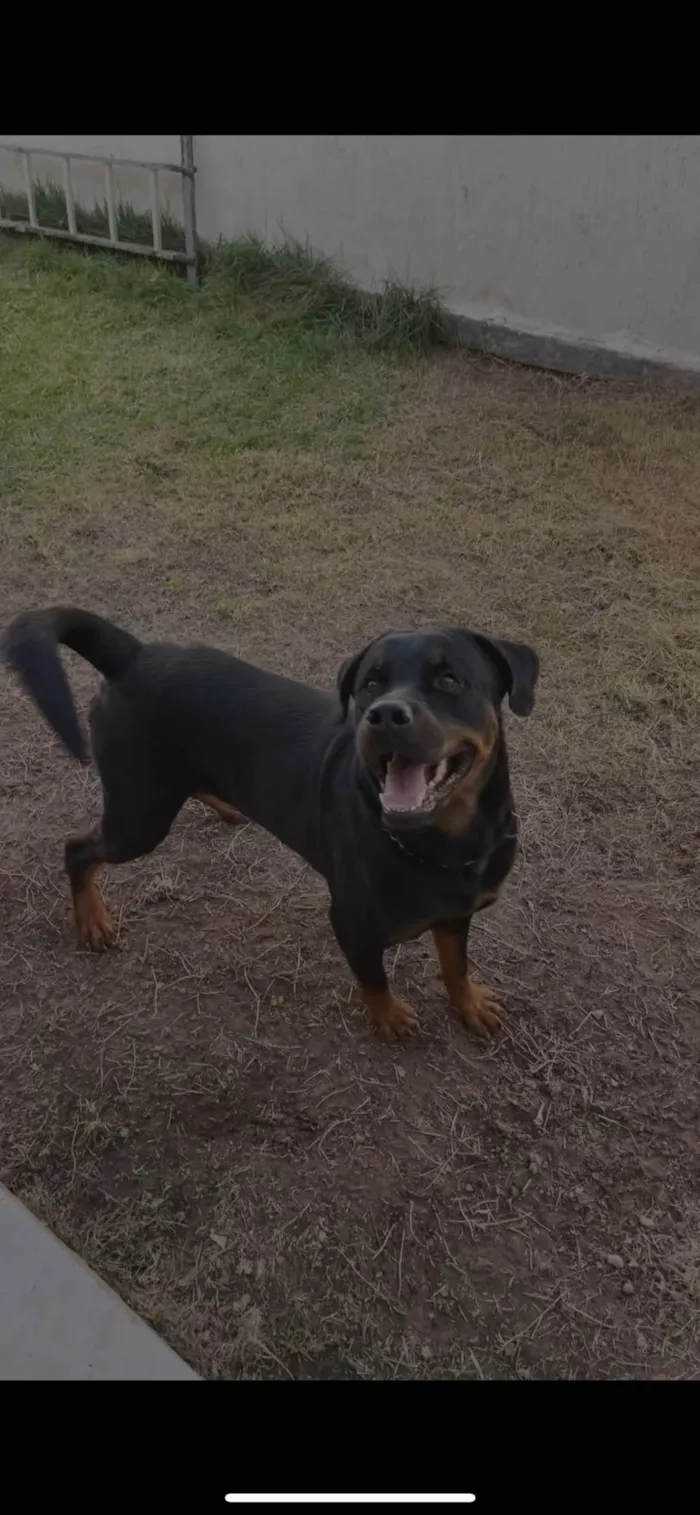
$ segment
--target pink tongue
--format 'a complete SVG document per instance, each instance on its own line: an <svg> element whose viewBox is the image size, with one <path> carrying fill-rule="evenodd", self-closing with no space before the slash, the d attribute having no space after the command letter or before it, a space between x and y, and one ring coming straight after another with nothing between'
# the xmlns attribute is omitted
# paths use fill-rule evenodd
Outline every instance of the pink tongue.
<svg viewBox="0 0 700 1515"><path fill-rule="evenodd" d="M381 801L384 809L398 811L417 809L423 805L426 796L427 784L426 769L424 765L410 764L404 760L395 757L390 760L384 785L381 795Z"/></svg>

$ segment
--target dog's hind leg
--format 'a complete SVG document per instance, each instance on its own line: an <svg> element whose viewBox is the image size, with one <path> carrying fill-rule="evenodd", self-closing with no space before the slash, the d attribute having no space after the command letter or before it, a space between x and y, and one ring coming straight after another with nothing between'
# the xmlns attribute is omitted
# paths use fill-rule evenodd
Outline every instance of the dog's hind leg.
<svg viewBox="0 0 700 1515"><path fill-rule="evenodd" d="M101 828L97 828L94 832L80 837L69 838L65 846L65 866L72 892L75 924L79 945L95 950L100 950L112 944L114 932L111 919L100 890L98 880L103 867L105 851Z"/></svg>
<svg viewBox="0 0 700 1515"><path fill-rule="evenodd" d="M142 733L140 715L136 718L127 701L111 688L97 697L90 712L93 749L102 782L103 814L100 826L88 834L68 839L65 848L65 866L71 888L79 945L99 951L113 941L113 926L99 888L99 877L105 864L118 864L133 861L152 852L166 836L192 788L189 777L170 752L156 749L152 735Z"/></svg>
<svg viewBox="0 0 700 1515"><path fill-rule="evenodd" d="M100 951L113 941L113 926L99 888L99 876L105 864L117 864L133 861L152 852L166 836L186 797L181 791L169 791L158 787L147 796L142 793L136 808L126 792L106 792L102 823L94 832L67 840L65 851L65 866L72 892L75 921L79 945Z"/></svg>

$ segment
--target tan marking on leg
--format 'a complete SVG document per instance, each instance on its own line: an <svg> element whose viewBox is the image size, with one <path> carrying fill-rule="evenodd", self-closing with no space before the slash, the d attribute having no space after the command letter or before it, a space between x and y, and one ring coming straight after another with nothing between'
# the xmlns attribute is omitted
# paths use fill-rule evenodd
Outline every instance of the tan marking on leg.
<svg viewBox="0 0 700 1515"><path fill-rule="evenodd" d="M218 814L220 818L228 824L235 826L247 823L247 818L233 806L208 793L198 793L193 797L198 801Z"/></svg>
<svg viewBox="0 0 700 1515"><path fill-rule="evenodd" d="M109 913L104 903L98 884L98 878L102 868L102 864L94 864L86 872L79 889L73 892L74 914L79 946L95 951L100 951L111 945L114 939L114 930Z"/></svg>
<svg viewBox="0 0 700 1515"><path fill-rule="evenodd" d="M441 974L452 1007L470 1030L482 1037L494 1034L502 1025L500 1003L494 991L483 985L473 983L465 970L464 956L459 939L454 933L433 927L433 936L440 963Z"/></svg>
<svg viewBox="0 0 700 1515"><path fill-rule="evenodd" d="M376 991L360 985L362 996L376 1032L385 1039L410 1037L416 1032L418 1025L416 1014L408 1004L393 995L390 989L383 991Z"/></svg>
<svg viewBox="0 0 700 1515"><path fill-rule="evenodd" d="M454 1008L472 1032L482 1037L489 1037L502 1028L502 1006L495 990L486 985L478 984L467 978L465 981L461 1003Z"/></svg>

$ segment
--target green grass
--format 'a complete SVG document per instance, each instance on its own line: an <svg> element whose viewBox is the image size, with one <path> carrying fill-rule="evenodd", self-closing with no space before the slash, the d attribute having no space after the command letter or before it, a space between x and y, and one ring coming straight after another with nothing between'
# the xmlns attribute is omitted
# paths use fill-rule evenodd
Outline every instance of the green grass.
<svg viewBox="0 0 700 1515"><path fill-rule="evenodd" d="M378 291L364 291L343 276L332 260L321 258L306 246L287 240L265 245L258 237L251 236L231 242L224 242L206 252L203 262L204 278L211 298L220 307L244 304L265 313L270 320L280 324L320 328L339 338L349 339L380 350L428 349L448 341L448 321L435 290L413 290L391 280Z"/></svg>
<svg viewBox="0 0 700 1515"><path fill-rule="evenodd" d="M0 525L0 544L7 552L33 532L38 554L59 565L74 560L73 534L62 530L54 542L52 512L60 501L63 522L94 508L95 489L130 496L135 476L155 496L153 530L158 519L166 533L183 515L185 531L194 531L203 509L213 526L217 505L196 503L203 489L216 499L238 456L249 455L253 469L269 453L267 468L275 477L281 464L293 474L295 456L339 455L350 461L365 456L372 428L390 415L414 368L414 357L443 336L442 311L435 297L390 286L382 294L363 294L307 249L283 242L269 248L251 238L204 251L202 284L194 292L179 272L163 264L10 235L0 236L0 345L3 373L0 438L4 459L4 509ZM61 191L39 196L42 224L60 221ZM150 222L126 206L129 238L148 240ZM98 207L84 226L100 230ZM159 507L169 491L168 521Z"/></svg>
<svg viewBox="0 0 700 1515"><path fill-rule="evenodd" d="M269 244L252 235L232 241L222 241L214 247L202 245L200 263L202 290L209 304L216 306L220 325L242 308L271 323L327 331L330 335L382 350L424 349L447 342L450 330L444 309L434 289L415 290L391 280L375 291L364 291L346 277L333 261L288 238ZM36 182L35 193L38 225L68 230L65 196L61 186ZM126 201L116 206L119 240L152 248L153 242L151 214L139 212ZM106 202L88 207L75 203L77 230L83 234L109 236L109 220ZM4 190L0 185L0 217L29 222L26 194ZM184 251L183 226L167 211L161 217L163 247L167 250ZM171 277L183 277L172 269Z"/></svg>
<svg viewBox="0 0 700 1515"><path fill-rule="evenodd" d="M351 454L362 448L365 428L383 417L391 404L392 388L401 387L400 365L348 336L339 320L320 326L303 318L278 323L259 291L235 290L229 267L213 266L197 294L168 268L39 242L21 243L7 236L0 247L0 337L4 369L2 417L6 507L26 510L28 485L35 503L65 493L68 478L74 500L90 489L108 457L112 481L141 454L146 471L158 469L157 455L165 447L171 466L194 453L213 468L248 450L338 448Z"/></svg>

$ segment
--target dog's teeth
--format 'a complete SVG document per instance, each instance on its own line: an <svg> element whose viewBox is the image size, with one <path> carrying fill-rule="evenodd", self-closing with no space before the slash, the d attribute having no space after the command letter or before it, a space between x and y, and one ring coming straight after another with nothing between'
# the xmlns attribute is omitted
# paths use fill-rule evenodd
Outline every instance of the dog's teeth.
<svg viewBox="0 0 700 1515"><path fill-rule="evenodd" d="M448 759L443 759L438 765L434 781L437 784L441 783L447 774L448 768Z"/></svg>

